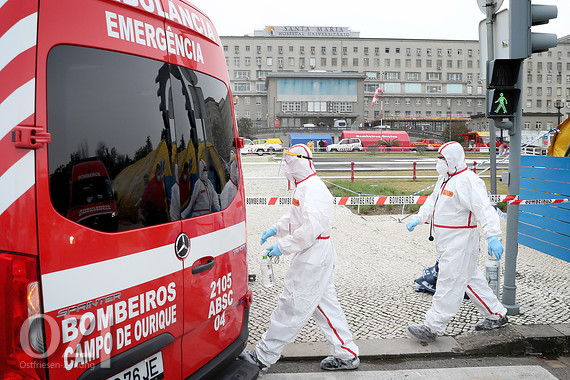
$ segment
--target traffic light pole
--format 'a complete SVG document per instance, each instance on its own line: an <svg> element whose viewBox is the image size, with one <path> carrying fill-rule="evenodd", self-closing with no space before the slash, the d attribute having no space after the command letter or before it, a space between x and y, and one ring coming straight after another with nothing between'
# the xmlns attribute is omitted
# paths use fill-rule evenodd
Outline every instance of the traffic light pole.
<svg viewBox="0 0 570 380"><path fill-rule="evenodd" d="M489 145L490 161L490 186L492 194L497 194L496 169L496 132L494 119L490 118L489 121L490 147ZM494 10L493 5L494 0L487 0L486 15L487 43L487 52L488 60L490 61L494 59L494 46L493 23Z"/></svg>
<svg viewBox="0 0 570 380"><path fill-rule="evenodd" d="M518 256L518 234L519 206L510 204L509 203L507 211L507 226L505 248L505 271L502 296L502 303L507 309L507 314L512 315L519 314L520 309L518 304L516 304L516 285L515 280L517 256ZM522 104L519 100L513 120L513 126L509 131L510 138L509 147L509 173L508 194L515 195L519 195L520 189L521 146L522 114ZM522 83L523 74L523 70L519 70L517 84Z"/></svg>

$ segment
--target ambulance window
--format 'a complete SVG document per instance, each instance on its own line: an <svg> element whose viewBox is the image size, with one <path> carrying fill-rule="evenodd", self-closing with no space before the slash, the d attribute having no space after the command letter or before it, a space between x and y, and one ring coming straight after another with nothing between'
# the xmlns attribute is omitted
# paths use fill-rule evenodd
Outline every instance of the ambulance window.
<svg viewBox="0 0 570 380"><path fill-rule="evenodd" d="M119 53L88 48L62 45L52 49L48 56L47 71L47 127L52 136L48 147L51 201L58 213L75 222L97 230L110 232L128 230L171 221L169 206L172 188L175 182L175 164L177 160L176 137L173 121L169 115L170 94L168 65L148 59Z"/></svg>
<svg viewBox="0 0 570 380"><path fill-rule="evenodd" d="M231 104L228 90L224 83L207 75L178 66L171 66L171 85L178 145L178 168L185 174L179 178L181 218L188 218L202 215L227 208L237 193L238 175L237 156L232 148L234 132Z"/></svg>

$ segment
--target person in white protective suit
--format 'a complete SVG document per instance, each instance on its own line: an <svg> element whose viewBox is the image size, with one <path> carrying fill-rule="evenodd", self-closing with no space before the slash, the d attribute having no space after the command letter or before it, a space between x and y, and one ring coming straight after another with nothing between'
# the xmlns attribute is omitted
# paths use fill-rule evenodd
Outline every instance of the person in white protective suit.
<svg viewBox="0 0 570 380"><path fill-rule="evenodd" d="M477 226L480 225L488 241L488 253L500 260L503 248L497 237L501 232L499 218L488 198L485 183L466 167L463 147L458 142L450 142L441 146L438 152L438 160L436 168L439 174L435 189L420 209L417 216L407 223L406 228L411 232L420 223L430 223L430 241L432 230L435 235L436 249L440 257L436 291L433 297L431 309L426 313L424 325L410 325L408 329L409 333L422 341L431 342L444 333L447 324L460 308L465 293L485 318L476 324L476 330L486 330L504 326L508 321L506 314L507 310L499 301L489 286L484 275L478 266L479 246L479 232Z"/></svg>
<svg viewBox="0 0 570 380"><path fill-rule="evenodd" d="M182 213L181 216L184 219L190 215L194 217L210 213L211 212L220 210L219 196L215 190L214 187L209 178L208 167L203 159L200 159L199 164L199 178L194 185L188 206Z"/></svg>
<svg viewBox="0 0 570 380"><path fill-rule="evenodd" d="M221 210L227 208L233 200L238 190L239 172L238 168L237 157L234 151L232 149L230 156L230 179L225 185L220 195Z"/></svg>
<svg viewBox="0 0 570 380"><path fill-rule="evenodd" d="M312 160L312 153L306 145L299 144L284 152L280 172L296 185L292 198L291 210L279 219L277 223L263 233L261 244L274 235L280 238L277 243L268 248L268 256L279 256L283 254L291 256L291 263L284 279L284 288L279 298L277 307L271 315L268 329L254 350L243 352L239 357L249 362L258 365L260 369L265 370L279 359L282 351L287 344L291 343L312 316L321 328L328 342L332 345L331 356L322 360L320 367L327 370L354 369L359 366L359 349L353 341L346 318L338 302L334 285L334 268L336 260L336 254L330 235L333 223L333 198L326 186L317 176Z"/></svg>

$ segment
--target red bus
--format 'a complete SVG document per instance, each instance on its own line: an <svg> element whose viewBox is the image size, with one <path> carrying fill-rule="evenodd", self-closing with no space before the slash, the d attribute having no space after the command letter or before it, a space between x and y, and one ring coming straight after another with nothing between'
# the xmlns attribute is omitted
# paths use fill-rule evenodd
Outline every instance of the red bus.
<svg viewBox="0 0 570 380"><path fill-rule="evenodd" d="M397 141L398 146L392 146L391 151L400 151L409 152L411 145L409 135L404 131L392 131L384 130L376 131L378 130L370 131L352 131L346 130L341 133L340 139L349 138L359 138L361 141L365 150L371 145L378 145L380 140L390 142ZM380 151L387 148L381 148Z"/></svg>

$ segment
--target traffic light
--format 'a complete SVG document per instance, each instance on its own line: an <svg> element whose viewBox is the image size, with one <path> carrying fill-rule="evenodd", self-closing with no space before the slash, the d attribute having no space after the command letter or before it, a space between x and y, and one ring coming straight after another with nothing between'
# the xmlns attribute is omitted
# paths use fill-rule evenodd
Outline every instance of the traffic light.
<svg viewBox="0 0 570 380"><path fill-rule="evenodd" d="M506 118L513 117L517 110L518 104L520 100L520 89L518 85L519 72L523 61L519 59L497 59L488 62L487 73L488 82L487 99L487 117L494 118Z"/></svg>
<svg viewBox="0 0 570 380"><path fill-rule="evenodd" d="M524 59L531 56L533 53L546 51L550 48L557 46L557 35L549 33L534 33L530 31L531 26L538 25L547 24L549 20L557 17L557 7L553 5L532 5L530 0L510 0L509 17L510 59Z"/></svg>

